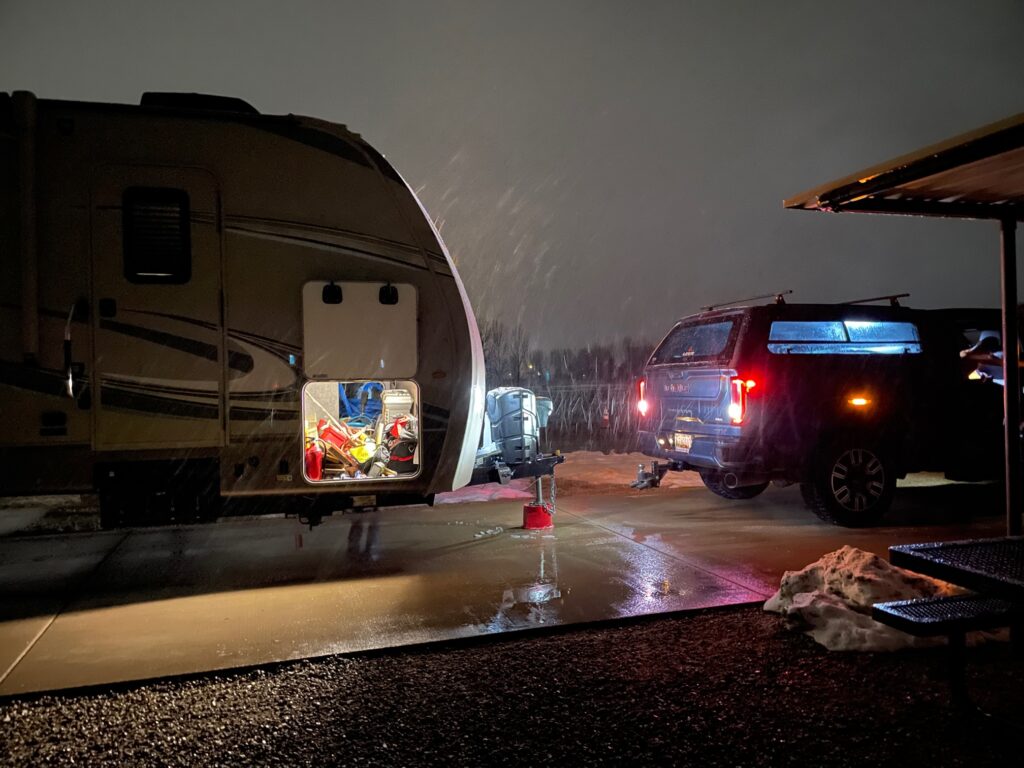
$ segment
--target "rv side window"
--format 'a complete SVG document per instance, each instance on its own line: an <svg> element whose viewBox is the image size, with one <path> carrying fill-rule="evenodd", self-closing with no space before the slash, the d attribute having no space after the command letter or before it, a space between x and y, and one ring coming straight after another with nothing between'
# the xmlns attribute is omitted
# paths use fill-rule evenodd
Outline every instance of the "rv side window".
<svg viewBox="0 0 1024 768"><path fill-rule="evenodd" d="M190 210L188 193L184 190L165 188L134 187L125 190L122 201L123 213L124 275L130 282L180 284L188 282L191 276Z"/></svg>
<svg viewBox="0 0 1024 768"><path fill-rule="evenodd" d="M920 354L921 350L920 339L917 328L913 323L902 322L848 320L844 321L776 321L772 323L768 346L769 352L776 354L888 355Z"/></svg>

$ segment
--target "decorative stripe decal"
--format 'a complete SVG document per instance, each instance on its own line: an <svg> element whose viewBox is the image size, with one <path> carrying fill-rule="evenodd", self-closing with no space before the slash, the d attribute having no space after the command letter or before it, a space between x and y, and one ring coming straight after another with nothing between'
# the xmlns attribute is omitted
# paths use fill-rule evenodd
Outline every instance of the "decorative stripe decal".
<svg viewBox="0 0 1024 768"><path fill-rule="evenodd" d="M220 326L218 324L200 320L193 318L176 314L136 309L131 309L130 313L165 318L211 330L218 330Z"/></svg>
<svg viewBox="0 0 1024 768"><path fill-rule="evenodd" d="M264 421L268 420L281 421L297 421L300 417L298 411L294 410L260 409L254 408L232 406L229 411L231 421Z"/></svg>
<svg viewBox="0 0 1024 768"><path fill-rule="evenodd" d="M216 362L218 358L218 351L216 345L169 333L108 319L100 319L100 328L124 335L136 338ZM244 352L228 350L228 364L230 369L244 373L250 373L254 367L253 357Z"/></svg>
<svg viewBox="0 0 1024 768"><path fill-rule="evenodd" d="M231 400L250 401L295 402L297 403L299 399L299 391L295 389L286 389L284 390L252 391L234 391L229 393Z"/></svg>
<svg viewBox="0 0 1024 768"><path fill-rule="evenodd" d="M301 347L274 339L243 331L239 329L229 328L228 331L229 337L248 342L260 348L270 352L298 354L301 353Z"/></svg>
<svg viewBox="0 0 1024 768"><path fill-rule="evenodd" d="M211 405L189 401L131 392L121 389L104 385L100 387L101 403L106 408L137 411L162 416L214 420L219 419L220 413L218 405Z"/></svg>
<svg viewBox="0 0 1024 768"><path fill-rule="evenodd" d="M66 396L66 386L63 374L59 371L33 367L26 365L0 361L0 384L58 397Z"/></svg>
<svg viewBox="0 0 1024 768"><path fill-rule="evenodd" d="M216 345L168 333L107 319L101 319L99 328L143 340L213 361L218 361L218 351Z"/></svg>
<svg viewBox="0 0 1024 768"><path fill-rule="evenodd" d="M269 232L260 229L250 228L234 224L225 225L225 230L252 237L258 237L280 241L301 243L334 251L343 251L357 256L361 256L387 262L411 269L426 271L427 267L422 263L416 263L351 246L328 242L311 236L301 236L293 233ZM415 254L420 257L419 252Z"/></svg>
<svg viewBox="0 0 1024 768"><path fill-rule="evenodd" d="M179 396L216 401L219 396L217 389L217 382L210 381L211 389L199 389L141 382L110 376L103 376L103 386L118 389L145 394L149 393L167 396Z"/></svg>

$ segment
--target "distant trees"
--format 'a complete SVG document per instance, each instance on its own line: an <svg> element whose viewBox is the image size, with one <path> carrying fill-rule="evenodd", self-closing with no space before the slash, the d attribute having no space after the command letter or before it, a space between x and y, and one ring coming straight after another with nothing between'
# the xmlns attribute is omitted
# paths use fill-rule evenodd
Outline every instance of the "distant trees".
<svg viewBox="0 0 1024 768"><path fill-rule="evenodd" d="M482 321L479 325L486 366L487 388L494 388L500 386L522 386L530 369L531 346L529 337L520 325L512 328L497 320L489 319Z"/></svg>
<svg viewBox="0 0 1024 768"><path fill-rule="evenodd" d="M485 319L479 325L486 363L487 387L506 386L528 386L535 389L551 386L582 383L616 383L636 380L653 348L653 342L628 338L609 344L593 344L580 348L560 348L543 351L535 348L531 339L521 326L511 327L497 319Z"/></svg>
<svg viewBox="0 0 1024 768"><path fill-rule="evenodd" d="M486 364L487 387L524 386L553 399L555 408L547 433L553 446L568 449L585 447L606 450L629 450L635 437L635 382L653 348L652 342L627 338L611 344L592 344L585 347L537 350L522 327L511 327L498 320L488 319L479 323Z"/></svg>

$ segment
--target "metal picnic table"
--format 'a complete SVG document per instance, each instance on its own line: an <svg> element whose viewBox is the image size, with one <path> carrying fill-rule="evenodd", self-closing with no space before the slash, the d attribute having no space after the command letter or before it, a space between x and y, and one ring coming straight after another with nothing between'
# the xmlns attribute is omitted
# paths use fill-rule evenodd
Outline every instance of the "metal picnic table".
<svg viewBox="0 0 1024 768"><path fill-rule="evenodd" d="M950 582L982 594L998 597L1013 602L1024 603L1024 536L944 542L896 545L889 548L890 560L893 565Z"/></svg>
<svg viewBox="0 0 1024 768"><path fill-rule="evenodd" d="M872 615L878 620L916 635L946 634L949 640L949 680L954 704L969 711L980 712L971 702L967 691L965 650L967 631L1009 626L1015 650L1020 648L1024 618L1024 536L897 545L889 548L890 561L893 565L950 582L978 594L925 598L874 605Z"/></svg>

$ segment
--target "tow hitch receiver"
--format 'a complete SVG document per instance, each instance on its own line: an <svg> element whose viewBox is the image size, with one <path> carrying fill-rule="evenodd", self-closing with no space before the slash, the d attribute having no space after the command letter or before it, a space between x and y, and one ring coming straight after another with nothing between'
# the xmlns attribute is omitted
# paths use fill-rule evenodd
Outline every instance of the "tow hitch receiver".
<svg viewBox="0 0 1024 768"><path fill-rule="evenodd" d="M630 487L640 489L655 488L659 487L661 481L664 476L673 466L672 462L659 463L657 460L651 462L651 467L650 471L646 471L643 464L638 464L637 479L630 484Z"/></svg>

